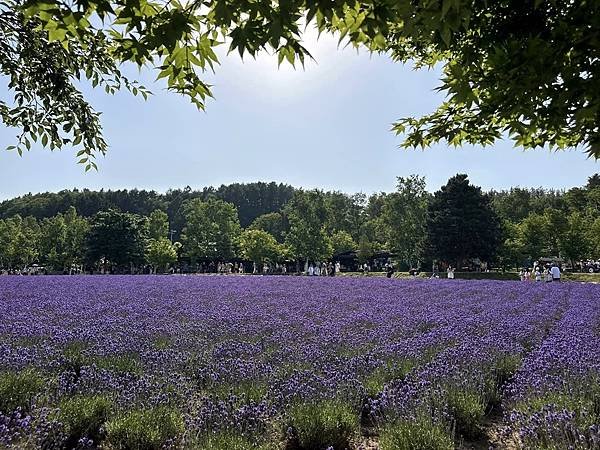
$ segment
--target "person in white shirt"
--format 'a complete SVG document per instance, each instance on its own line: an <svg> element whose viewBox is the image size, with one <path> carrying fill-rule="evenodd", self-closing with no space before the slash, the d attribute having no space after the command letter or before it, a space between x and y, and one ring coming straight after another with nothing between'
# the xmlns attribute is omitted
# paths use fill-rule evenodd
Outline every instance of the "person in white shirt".
<svg viewBox="0 0 600 450"><path fill-rule="evenodd" d="M536 266L535 271L535 281L537 282L541 282L542 280L541 272L540 271L539 267Z"/></svg>
<svg viewBox="0 0 600 450"><path fill-rule="evenodd" d="M447 278L450 279L454 279L454 268L453 270L452 266L448 266L447 271Z"/></svg>
<svg viewBox="0 0 600 450"><path fill-rule="evenodd" d="M553 281L557 281L560 282L561 275L559 267L555 264L552 265L551 272Z"/></svg>

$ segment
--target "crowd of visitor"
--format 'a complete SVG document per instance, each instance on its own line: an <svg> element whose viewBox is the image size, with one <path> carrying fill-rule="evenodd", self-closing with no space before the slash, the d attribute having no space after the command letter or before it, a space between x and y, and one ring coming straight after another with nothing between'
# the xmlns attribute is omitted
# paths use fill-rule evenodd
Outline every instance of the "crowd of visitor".
<svg viewBox="0 0 600 450"><path fill-rule="evenodd" d="M520 270L519 275L521 281L550 282L560 282L561 278L561 272L560 267L556 264L548 265L544 267L535 263L533 268L531 271L527 268Z"/></svg>

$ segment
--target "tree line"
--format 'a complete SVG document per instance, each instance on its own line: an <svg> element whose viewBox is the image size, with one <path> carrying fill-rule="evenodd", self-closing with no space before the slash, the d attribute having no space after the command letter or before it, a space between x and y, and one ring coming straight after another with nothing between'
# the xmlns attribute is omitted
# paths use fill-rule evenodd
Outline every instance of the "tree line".
<svg viewBox="0 0 600 450"><path fill-rule="evenodd" d="M398 178L395 192L351 195L336 191L304 190L277 183L234 184L217 188L171 190L164 194L141 190L100 191L76 190L23 196L0 203L0 269L19 270L35 264L53 272L94 271L125 273L146 271L161 272L177 267L195 270L202 263L237 260L258 264L296 263L298 268L308 262L328 261L342 254L355 256L359 262L366 262L381 254L391 257L400 269L427 267L433 260L462 268L475 259L499 267L511 268L528 265L542 256L560 256L573 262L600 256L600 175L591 176L585 185L565 191L515 188L505 191L485 192L470 183L466 175L460 174L453 177L434 194L427 192L424 178L416 175Z"/></svg>

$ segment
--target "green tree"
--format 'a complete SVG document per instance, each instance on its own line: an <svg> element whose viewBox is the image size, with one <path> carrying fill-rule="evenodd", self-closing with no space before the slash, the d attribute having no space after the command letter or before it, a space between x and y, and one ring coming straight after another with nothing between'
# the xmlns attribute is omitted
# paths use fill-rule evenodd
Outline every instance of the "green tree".
<svg viewBox="0 0 600 450"><path fill-rule="evenodd" d="M502 223L502 241L499 250L499 260L502 267L505 268L521 267L525 265L528 258L525 254L523 234L519 225L505 219Z"/></svg>
<svg viewBox="0 0 600 450"><path fill-rule="evenodd" d="M86 219L77 215L75 208L71 207L65 214L59 213L53 217L44 219L41 223L40 228L40 259L49 266L50 269L57 271L67 271L70 273L74 266L83 263L83 258L85 251L85 239L88 229L88 224Z"/></svg>
<svg viewBox="0 0 600 450"><path fill-rule="evenodd" d="M277 242L274 236L263 230L256 230L249 229L241 233L240 240L240 247L243 257L254 262L258 265L262 265L266 262L274 262L278 260L282 252L281 247Z"/></svg>
<svg viewBox="0 0 600 450"><path fill-rule="evenodd" d="M345 231L336 231L331 238L331 242L333 250L333 255L337 255L343 253L357 250L358 246L351 235Z"/></svg>
<svg viewBox="0 0 600 450"><path fill-rule="evenodd" d="M31 0L23 3L12 0L2 0L1 41L9 43L0 55L0 68L12 81L8 86L18 94L15 105L3 105L3 122L21 128L24 134L47 135L45 145L83 143L84 158L107 147L101 139L97 114L84 102L73 81L83 76L111 92L125 85L135 93L140 92L117 71L123 61L155 68L170 90L184 94L201 109L212 92L199 75L218 63L214 47L228 41L230 50L253 56L264 50L273 50L279 62L302 63L309 54L301 42L307 25L332 33L358 47L387 54L400 63L412 62L417 68L442 67L443 75L439 89L447 99L432 113L422 117L401 119L395 126L396 133L407 133L403 145L412 147L427 146L444 139L451 144L490 144L503 136L509 136L517 145L532 148L546 145L559 148L582 145L591 155L600 156L600 131L596 125L600 104L595 83L600 71L596 62L600 49L598 38L600 5L595 1L567 2L556 0L510 0L499 2L404 0L388 2L345 0L328 3L311 0L281 5L263 1L237 2L222 0L191 2L166 2L111 0L61 2L57 0ZM67 129L68 136L61 136L59 129Z"/></svg>
<svg viewBox="0 0 600 450"><path fill-rule="evenodd" d="M194 260L201 258L228 260L236 255L238 238L241 231L236 209L234 205L214 198L210 198L206 201L196 199L189 201L185 206L185 214L186 224L184 228L182 238L186 254Z"/></svg>
<svg viewBox="0 0 600 450"><path fill-rule="evenodd" d="M169 230L169 226L168 215L163 211L159 210L155 210L148 216L148 235L149 239L159 240L159 239L167 237Z"/></svg>
<svg viewBox="0 0 600 450"><path fill-rule="evenodd" d="M86 262L94 265L100 263L105 271L109 269L121 272L131 270L132 265L143 264L147 234L147 227L146 218L129 213L125 213L114 210L100 212L93 217L90 224L90 229L86 241Z"/></svg>
<svg viewBox="0 0 600 450"><path fill-rule="evenodd" d="M550 241L549 228L550 230L550 224L547 218L543 215L532 213L519 223L518 227L520 232L519 239L520 239L523 253L528 260L532 261L544 256L557 256L559 255L550 253L552 247Z"/></svg>
<svg viewBox="0 0 600 450"><path fill-rule="evenodd" d="M294 195L285 208L285 212L289 220L290 229L286 236L286 244L296 259L305 261L305 265L310 261L320 261L331 257L333 251L330 239L325 230L325 223L327 215L327 210L322 192L315 191L296 191Z"/></svg>
<svg viewBox="0 0 600 450"><path fill-rule="evenodd" d="M4 266L10 269L22 269L37 261L39 256L40 242L40 228L35 218L31 217L22 218L20 215L16 215L3 221L0 225L0 263Z"/></svg>
<svg viewBox="0 0 600 450"><path fill-rule="evenodd" d="M164 237L156 239L150 239L147 247L146 256L147 261L152 265L155 272L166 272L169 268L169 266L177 261L177 250L175 245L168 239Z"/></svg>
<svg viewBox="0 0 600 450"><path fill-rule="evenodd" d="M587 231L587 235L591 248L591 254L594 259L600 259L600 216L590 226Z"/></svg>
<svg viewBox="0 0 600 450"><path fill-rule="evenodd" d="M359 263L365 263L369 261L373 256L375 252L375 246L372 241L369 240L366 236L362 236L358 244L357 257Z"/></svg>
<svg viewBox="0 0 600 450"><path fill-rule="evenodd" d="M381 222L384 228L388 248L399 257L399 259L410 267L419 267L425 250L427 234L427 217L428 195L426 191L425 178L416 175L412 175L406 178L398 177L397 191L386 196L381 214Z"/></svg>
<svg viewBox="0 0 600 450"><path fill-rule="evenodd" d="M588 225L582 215L577 212L573 212L568 218L568 226L566 232L561 235L559 239L559 242L561 250L561 255L570 261L572 267L575 267L575 263L580 261L589 256L589 254L592 244L588 238Z"/></svg>
<svg viewBox="0 0 600 450"><path fill-rule="evenodd" d="M430 251L433 258L456 264L460 268L468 258L479 258L485 261L490 261L497 255L501 238L501 232L499 220L490 205L489 197L482 193L481 189L470 184L466 175L459 174L449 179L448 183L435 193L429 204L427 226Z"/></svg>
<svg viewBox="0 0 600 450"><path fill-rule="evenodd" d="M285 235L289 228L289 224L286 217L280 212L273 212L258 216L250 225L248 229L257 230L262 230L272 235L279 243L283 243L285 239Z"/></svg>

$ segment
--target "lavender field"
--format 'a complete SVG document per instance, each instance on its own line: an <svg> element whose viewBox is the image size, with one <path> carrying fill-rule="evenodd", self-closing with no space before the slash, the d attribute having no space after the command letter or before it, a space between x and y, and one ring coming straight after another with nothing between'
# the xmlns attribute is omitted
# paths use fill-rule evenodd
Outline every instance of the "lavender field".
<svg viewBox="0 0 600 450"><path fill-rule="evenodd" d="M430 280L392 280L381 278L239 277L87 277L0 277L0 448L21 449L101 448L106 449L336 449L428 450L464 448L600 449L600 285Z"/></svg>

